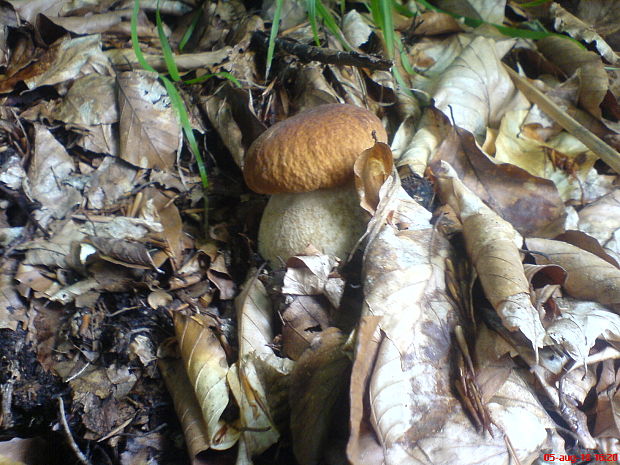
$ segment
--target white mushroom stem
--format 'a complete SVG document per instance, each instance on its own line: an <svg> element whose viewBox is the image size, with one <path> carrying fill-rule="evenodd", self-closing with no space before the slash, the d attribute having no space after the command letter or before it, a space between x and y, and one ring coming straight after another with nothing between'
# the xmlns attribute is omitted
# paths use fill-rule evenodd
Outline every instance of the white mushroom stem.
<svg viewBox="0 0 620 465"><path fill-rule="evenodd" d="M264 211L259 231L258 246L260 254L275 268L279 267L290 257L303 252L308 245L312 245L322 252L345 260L363 233L367 222L366 214L360 207L355 187L351 184L344 187L318 190L312 192L276 194L272 195Z"/></svg>

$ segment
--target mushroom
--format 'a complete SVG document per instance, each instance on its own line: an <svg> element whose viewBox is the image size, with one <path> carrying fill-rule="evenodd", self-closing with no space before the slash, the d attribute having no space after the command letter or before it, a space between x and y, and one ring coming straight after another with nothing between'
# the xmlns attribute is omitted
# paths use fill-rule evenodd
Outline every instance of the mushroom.
<svg viewBox="0 0 620 465"><path fill-rule="evenodd" d="M258 249L262 256L273 266L277 266L281 261L304 251L309 244L326 254L345 258L363 232L366 220L359 204L353 181L353 165L357 157L365 150L373 146L375 141L387 142L387 134L380 121L374 114L365 109L347 104L328 104L315 107L275 124L259 136L249 148L244 165L244 178L249 188L256 192L272 195L265 208L259 230Z"/></svg>

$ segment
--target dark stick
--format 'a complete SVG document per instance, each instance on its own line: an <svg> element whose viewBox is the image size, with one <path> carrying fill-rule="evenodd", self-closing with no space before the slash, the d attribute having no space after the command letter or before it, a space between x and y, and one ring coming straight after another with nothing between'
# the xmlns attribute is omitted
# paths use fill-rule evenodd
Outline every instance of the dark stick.
<svg viewBox="0 0 620 465"><path fill-rule="evenodd" d="M322 63L357 67L381 70L390 70L393 64L392 61L371 55L355 52L354 51L348 52L313 46L278 38L276 41L276 48L296 56L303 61L318 61ZM269 38L267 34L261 31L255 31L252 36L252 41L262 48L266 50L268 46Z"/></svg>

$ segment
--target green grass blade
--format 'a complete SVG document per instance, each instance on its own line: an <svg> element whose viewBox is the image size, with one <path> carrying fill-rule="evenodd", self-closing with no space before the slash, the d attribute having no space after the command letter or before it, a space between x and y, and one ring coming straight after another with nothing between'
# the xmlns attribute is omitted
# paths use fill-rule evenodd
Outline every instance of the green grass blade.
<svg viewBox="0 0 620 465"><path fill-rule="evenodd" d="M160 77L170 97L173 108L177 111L182 128L189 145L191 152L195 156L198 167L201 180L204 190L206 191L209 185L206 169L196 140L194 136L193 131L185 105L180 95L172 82L167 78L161 75Z"/></svg>
<svg viewBox="0 0 620 465"><path fill-rule="evenodd" d="M522 8L526 8L538 6L543 4L551 2L553 0L537 0L529 2L528 2L517 5Z"/></svg>
<svg viewBox="0 0 620 465"><path fill-rule="evenodd" d="M316 6L318 14L324 20L325 25L328 29L337 39L345 49L349 51L352 50L351 46L347 43L339 27L337 22L331 13L323 4L321 0L317 0Z"/></svg>
<svg viewBox="0 0 620 465"><path fill-rule="evenodd" d="M179 43L179 50L182 52L191 37L196 29L202 13L200 6L195 12L193 16L192 20L189 26L183 35Z"/></svg>
<svg viewBox="0 0 620 465"><path fill-rule="evenodd" d="M156 71L153 67L149 65L140 48L138 35L137 30L137 26L139 11L140 9L139 4L139 0L134 0L134 6L131 19L131 34L132 46L137 59L139 63L144 69L149 71L156 72Z"/></svg>
<svg viewBox="0 0 620 465"><path fill-rule="evenodd" d="M266 62L265 80L269 79L268 78L275 50L275 41L277 37L279 28L279 24L284 0L276 0L276 6L272 25L270 33Z"/></svg>
<svg viewBox="0 0 620 465"><path fill-rule="evenodd" d="M395 45L395 39L393 19L392 12L392 0L380 0L379 2L382 13L381 14L383 18L383 32L386 45L388 49L388 58L393 59L394 55Z"/></svg>
<svg viewBox="0 0 620 465"><path fill-rule="evenodd" d="M311 27L315 43L318 46L320 46L320 40L318 34L317 11L317 0L306 0L306 8L308 17Z"/></svg>
<svg viewBox="0 0 620 465"><path fill-rule="evenodd" d="M173 81L178 82L181 80L171 47L165 34L159 8L159 0L157 0L156 15L156 25L161 46L165 63L170 76Z"/></svg>

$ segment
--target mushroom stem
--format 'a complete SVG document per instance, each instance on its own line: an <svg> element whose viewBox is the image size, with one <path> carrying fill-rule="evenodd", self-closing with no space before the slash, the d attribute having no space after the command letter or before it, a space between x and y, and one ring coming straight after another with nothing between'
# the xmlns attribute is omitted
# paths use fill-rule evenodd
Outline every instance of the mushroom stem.
<svg viewBox="0 0 620 465"><path fill-rule="evenodd" d="M367 220L365 212L360 207L354 184L349 183L342 187L316 190L311 192L276 194L272 195L264 211L259 231L258 244L261 255L274 267L278 267L290 257L303 252L310 244L323 253L346 259L359 238L364 231Z"/></svg>

